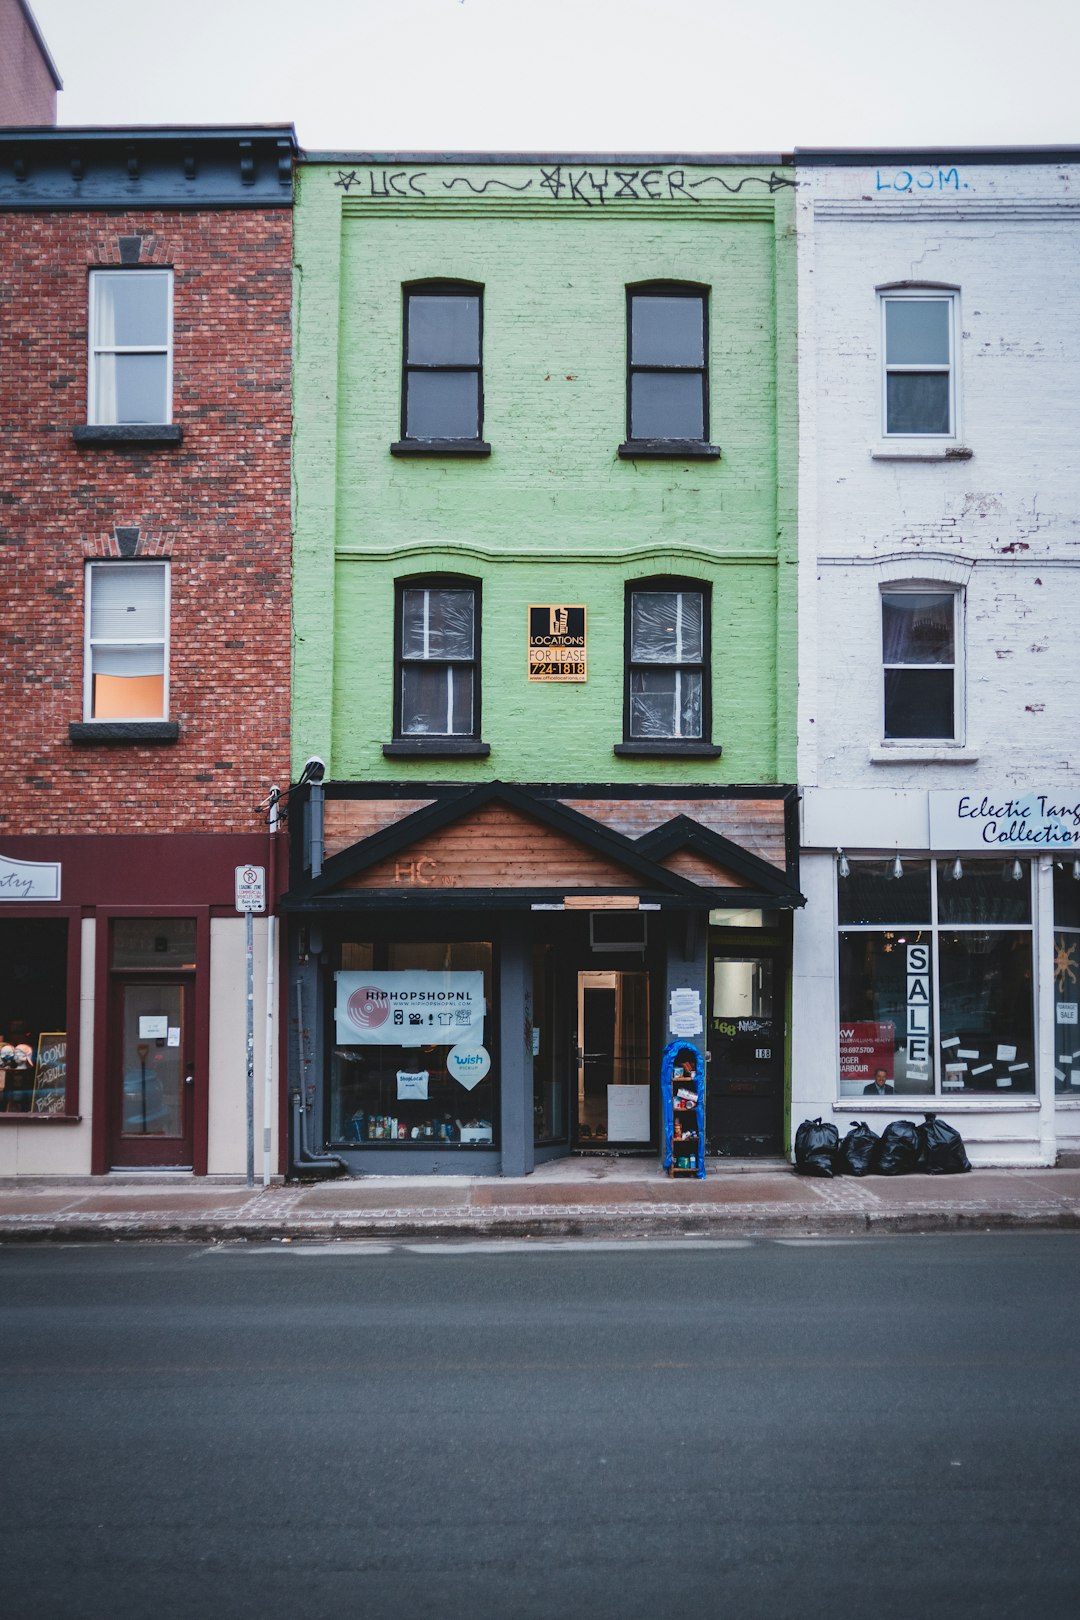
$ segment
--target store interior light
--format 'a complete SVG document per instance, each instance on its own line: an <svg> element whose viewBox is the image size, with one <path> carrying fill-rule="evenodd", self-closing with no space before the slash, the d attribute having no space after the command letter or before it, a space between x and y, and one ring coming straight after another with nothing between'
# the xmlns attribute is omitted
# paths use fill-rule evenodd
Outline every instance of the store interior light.
<svg viewBox="0 0 1080 1620"><path fill-rule="evenodd" d="M850 876L850 866L845 852L842 848L838 848L837 852L838 862L838 874L840 878L845 879ZM1080 866L1079 861L1076 865Z"/></svg>
<svg viewBox="0 0 1080 1620"><path fill-rule="evenodd" d="M963 868L961 859L957 856L948 871L947 875L953 880L959 881L963 876Z"/></svg>
<svg viewBox="0 0 1080 1620"><path fill-rule="evenodd" d="M1080 858L1073 860L1072 873L1073 879L1080 882Z"/></svg>
<svg viewBox="0 0 1080 1620"><path fill-rule="evenodd" d="M1003 867L1002 876L1004 880L1021 881L1023 877L1023 867L1021 863L1017 858L1010 862L1006 862Z"/></svg>
<svg viewBox="0 0 1080 1620"><path fill-rule="evenodd" d="M891 865L889 874L892 879L900 880L904 874L903 864L898 852Z"/></svg>

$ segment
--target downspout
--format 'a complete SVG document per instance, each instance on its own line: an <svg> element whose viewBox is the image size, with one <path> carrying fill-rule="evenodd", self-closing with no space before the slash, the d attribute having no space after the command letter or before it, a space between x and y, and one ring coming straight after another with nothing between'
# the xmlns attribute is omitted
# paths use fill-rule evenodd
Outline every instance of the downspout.
<svg viewBox="0 0 1080 1620"><path fill-rule="evenodd" d="M290 1174L294 1177L329 1177L348 1173L348 1165L337 1155L313 1152L308 1145L307 1136L306 1071L307 1067L304 1042L303 999L303 985L298 981L296 985L297 1020L298 1073L301 1085L291 1091L292 1119Z"/></svg>

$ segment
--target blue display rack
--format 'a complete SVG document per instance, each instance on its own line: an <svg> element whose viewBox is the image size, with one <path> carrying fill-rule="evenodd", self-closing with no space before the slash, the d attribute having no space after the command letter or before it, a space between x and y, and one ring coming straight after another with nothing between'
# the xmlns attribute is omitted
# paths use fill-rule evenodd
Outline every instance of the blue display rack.
<svg viewBox="0 0 1080 1620"><path fill-rule="evenodd" d="M698 1179L705 1179L705 1058L701 1050L687 1040L674 1040L664 1048L661 1067L661 1095L663 1110L664 1153L663 1166L670 1176L694 1176Z"/></svg>

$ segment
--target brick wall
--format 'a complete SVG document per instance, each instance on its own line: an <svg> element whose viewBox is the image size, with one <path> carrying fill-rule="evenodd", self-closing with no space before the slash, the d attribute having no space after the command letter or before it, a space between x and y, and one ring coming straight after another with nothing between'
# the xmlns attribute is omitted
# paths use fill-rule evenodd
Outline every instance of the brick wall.
<svg viewBox="0 0 1080 1620"><path fill-rule="evenodd" d="M0 833L257 830L252 808L270 784L289 778L291 215L284 210L214 212L48 213L0 215L0 573L7 617L0 683L0 723L6 762ZM136 556L171 559L170 717L180 722L180 740L171 744L72 744L67 727L83 718L84 573L86 560L120 555L117 528L139 529ZM119 238L141 236L141 263L174 267L174 417L184 432L181 446L75 447L71 429L86 421L88 270L121 263Z"/></svg>
<svg viewBox="0 0 1080 1620"><path fill-rule="evenodd" d="M53 78L24 10L17 0L0 0L0 125L55 125L57 94Z"/></svg>

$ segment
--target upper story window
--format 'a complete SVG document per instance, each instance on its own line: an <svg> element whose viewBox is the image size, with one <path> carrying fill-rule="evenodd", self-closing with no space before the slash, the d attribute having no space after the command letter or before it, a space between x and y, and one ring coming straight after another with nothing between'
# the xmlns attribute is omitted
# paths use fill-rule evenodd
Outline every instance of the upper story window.
<svg viewBox="0 0 1080 1620"><path fill-rule="evenodd" d="M627 394L627 442L619 448L624 458L650 454L718 455L719 451L708 443L708 332L706 288L676 283L653 283L627 289L627 343L628 365Z"/></svg>
<svg viewBox="0 0 1080 1620"><path fill-rule="evenodd" d="M84 713L85 721L164 720L168 715L168 563L121 563L105 562L86 565L86 607Z"/></svg>
<svg viewBox="0 0 1080 1620"><path fill-rule="evenodd" d="M448 579L399 585L397 619L398 669L395 735L400 738L474 738L479 736L479 586L469 581Z"/></svg>
<svg viewBox="0 0 1080 1620"><path fill-rule="evenodd" d="M160 425L172 422L172 323L173 271L166 269L109 269L90 272L88 421L96 426Z"/></svg>
<svg viewBox="0 0 1080 1620"><path fill-rule="evenodd" d="M956 292L908 289L880 290L883 330L883 430L885 437L955 437L957 413L955 347Z"/></svg>
<svg viewBox="0 0 1080 1620"><path fill-rule="evenodd" d="M403 370L401 440L390 448L396 453L435 452L486 454L490 448L482 440L483 410L482 361L482 288L469 283L429 282L404 289Z"/></svg>
<svg viewBox="0 0 1080 1620"><path fill-rule="evenodd" d="M884 738L890 739L953 740L957 737L958 597L955 591L909 588L882 591L882 636L884 691Z"/></svg>
<svg viewBox="0 0 1080 1620"><path fill-rule="evenodd" d="M708 592L693 582L672 581L661 584L637 583L627 588L627 651L625 729L627 744L648 741L681 744L706 742L709 732L708 629Z"/></svg>

